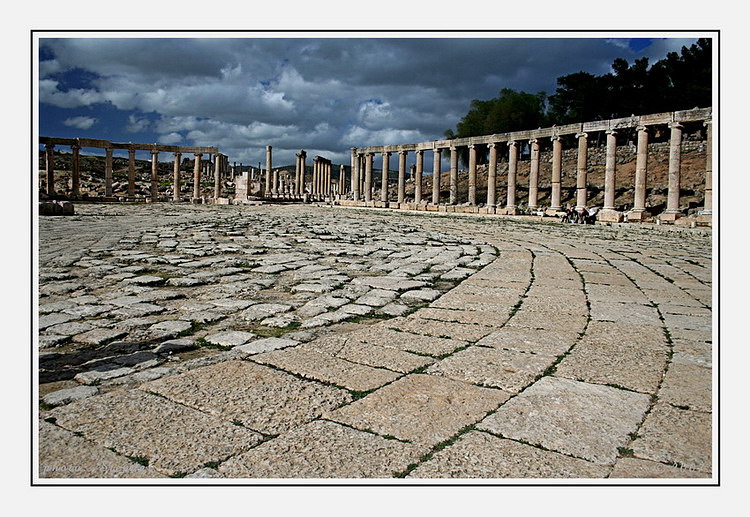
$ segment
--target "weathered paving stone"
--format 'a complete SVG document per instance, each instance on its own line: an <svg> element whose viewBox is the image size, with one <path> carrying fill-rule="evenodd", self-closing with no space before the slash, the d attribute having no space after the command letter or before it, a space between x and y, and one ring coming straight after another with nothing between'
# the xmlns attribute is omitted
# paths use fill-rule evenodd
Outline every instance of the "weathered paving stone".
<svg viewBox="0 0 750 517"><path fill-rule="evenodd" d="M617 322L628 323L632 325L644 324L653 325L661 325L659 314L654 307L633 303L608 302L602 301L595 301L591 303L591 318L595 320L612 321Z"/></svg>
<svg viewBox="0 0 750 517"><path fill-rule="evenodd" d="M559 330L551 330L505 327L494 332L477 341L477 345L527 352L536 354L556 357L567 351L575 342L577 338L577 333L573 332L566 333Z"/></svg>
<svg viewBox="0 0 750 517"><path fill-rule="evenodd" d="M83 322L72 321L74 322L61 323L47 328L46 331L54 335L61 335L72 336L78 334L82 334L96 328L91 323Z"/></svg>
<svg viewBox="0 0 750 517"><path fill-rule="evenodd" d="M300 342L291 339L283 338L265 338L253 341L236 347L236 350L242 351L242 356L247 356L284 348L296 346Z"/></svg>
<svg viewBox="0 0 750 517"><path fill-rule="evenodd" d="M128 333L119 329L95 328L86 332L76 335L72 338L73 342L89 345L99 345L122 338Z"/></svg>
<svg viewBox="0 0 750 517"><path fill-rule="evenodd" d="M180 320L164 320L149 327L149 330L160 331L175 336L192 328L192 324L190 321Z"/></svg>
<svg viewBox="0 0 750 517"><path fill-rule="evenodd" d="M385 323L387 328L424 335L459 340L467 342L472 342L477 341L482 338L493 332L494 328L486 326L426 319L415 317L409 317L407 318L396 318Z"/></svg>
<svg viewBox="0 0 750 517"><path fill-rule="evenodd" d="M509 392L518 393L553 364L554 358L509 350L472 346L448 357L429 367L425 373L440 375L470 383L499 388Z"/></svg>
<svg viewBox="0 0 750 517"><path fill-rule="evenodd" d="M434 363L435 359L392 348L364 343L347 342L335 355L348 361L375 367L379 367L403 373L408 373L412 371ZM309 348L314 348L315 344L311 343Z"/></svg>
<svg viewBox="0 0 750 517"><path fill-rule="evenodd" d="M113 449L123 456L148 459L149 465L163 474L170 475L195 471L206 463L221 461L245 450L260 441L261 436L250 430L188 407L139 390L113 392L85 399L51 411L50 416L56 419L58 425L104 447Z"/></svg>
<svg viewBox="0 0 750 517"><path fill-rule="evenodd" d="M351 395L346 391L311 381L306 381L268 367L247 361L230 360L207 366L197 368L185 373L141 385L141 389L160 395L174 401L219 417L226 422L236 421L248 428L267 434L278 434L318 417L323 413L351 401ZM223 379L218 384L215 379Z"/></svg>
<svg viewBox="0 0 750 517"><path fill-rule="evenodd" d="M649 414L638 432L639 437L634 440L630 446L635 456L641 458L680 466L689 469L696 470L710 474L712 469L711 459L712 455L711 441L712 429L711 414L697 411L679 409L668 404L658 402Z"/></svg>
<svg viewBox="0 0 750 517"><path fill-rule="evenodd" d="M89 385L106 380L124 376L135 372L134 368L124 367L119 368L113 368L105 370L93 370L77 374L74 378L78 383Z"/></svg>
<svg viewBox="0 0 750 517"><path fill-rule="evenodd" d="M161 478L165 476L152 468L143 466L100 445L95 444L66 430L44 421L39 422L39 478Z"/></svg>
<svg viewBox="0 0 750 517"><path fill-rule="evenodd" d="M687 364L680 362L673 362L669 367L665 375L659 394L659 400L680 407L685 407L696 410L707 411L712 411L712 370L701 365Z"/></svg>
<svg viewBox="0 0 750 517"><path fill-rule="evenodd" d="M390 330L388 323L375 325L353 333L349 336L352 340L419 354L427 354L433 356L442 356L453 352L458 349L466 346L468 342L442 337L428 336L402 331Z"/></svg>
<svg viewBox="0 0 750 517"><path fill-rule="evenodd" d="M340 425L334 422L317 420L295 429L242 454L232 458L220 465L219 471L228 478L386 478L404 470L428 450L426 447L386 438Z"/></svg>
<svg viewBox="0 0 750 517"><path fill-rule="evenodd" d="M433 445L448 439L461 429L476 422L509 398L509 394L500 390L477 387L442 377L412 373L378 390L355 402L330 413L326 418L363 430L371 430L382 435L390 435L400 439L422 444Z"/></svg>
<svg viewBox="0 0 750 517"><path fill-rule="evenodd" d="M236 347L244 344L257 336L253 333L244 331L223 331L218 333L208 335L204 338L209 343L221 346L230 347Z"/></svg>
<svg viewBox="0 0 750 517"><path fill-rule="evenodd" d="M409 474L408 478L602 478L607 476L608 468L580 459L574 458L510 440L502 439L482 432L472 431L460 437L456 443L439 451L428 461L420 465Z"/></svg>
<svg viewBox="0 0 750 517"><path fill-rule="evenodd" d="M251 306L241 313L242 318L249 321L255 321L260 320L286 312L292 309L292 305L269 303L262 303Z"/></svg>
<svg viewBox="0 0 750 517"><path fill-rule="evenodd" d="M77 318L69 314L56 312L54 313L46 314L39 317L39 329L42 330L46 329L55 325L68 322Z"/></svg>
<svg viewBox="0 0 750 517"><path fill-rule="evenodd" d="M355 285L365 285L373 288L400 292L412 289L424 287L426 283L421 281L409 280L399 277L377 276L365 276L355 278L351 281Z"/></svg>
<svg viewBox="0 0 750 517"><path fill-rule="evenodd" d="M507 320L510 314L510 307L504 307L500 310L489 312L474 310L458 310L428 307L420 310L414 313L414 317L437 320L443 322L452 322L469 324L474 325L483 325L501 327Z"/></svg>
<svg viewBox="0 0 750 517"><path fill-rule="evenodd" d="M49 393L42 398L42 401L49 406L59 406L98 394L99 390L96 386L78 386L76 387L59 390Z"/></svg>
<svg viewBox="0 0 750 517"><path fill-rule="evenodd" d="M304 377L330 383L357 391L366 391L374 389L395 380L400 376L398 373L380 368L375 368L355 363L326 354L298 348L274 351L252 356L253 361L274 366Z"/></svg>
<svg viewBox="0 0 750 517"><path fill-rule="evenodd" d="M618 459L609 477L613 479L631 478L662 479L703 478L710 477L710 474L703 472L686 469L653 461L627 457L623 457Z"/></svg>
<svg viewBox="0 0 750 517"><path fill-rule="evenodd" d="M610 464L615 461L620 447L627 443L629 433L635 432L649 405L649 396L609 387L590 384L548 376L542 378L477 425L481 429L512 439L519 440L565 454L585 459L598 464Z"/></svg>

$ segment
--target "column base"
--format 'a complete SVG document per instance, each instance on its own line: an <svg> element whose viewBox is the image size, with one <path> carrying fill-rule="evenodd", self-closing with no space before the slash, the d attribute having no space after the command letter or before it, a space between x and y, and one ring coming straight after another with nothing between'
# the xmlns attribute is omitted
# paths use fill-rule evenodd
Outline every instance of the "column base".
<svg viewBox="0 0 750 517"><path fill-rule="evenodd" d="M651 217L650 213L644 210L632 210L626 214L626 220L629 222L643 222Z"/></svg>
<svg viewBox="0 0 750 517"><path fill-rule="evenodd" d="M506 206L506 207L502 209L498 209L497 212L498 214L511 215L518 215L519 213L518 207L514 206Z"/></svg>
<svg viewBox="0 0 750 517"><path fill-rule="evenodd" d="M612 209L603 209L598 213L597 220L603 222L613 222L618 223L623 221L623 213L619 211Z"/></svg>
<svg viewBox="0 0 750 517"><path fill-rule="evenodd" d="M664 212L658 216L658 220L662 223L673 223L684 215L680 212Z"/></svg>
<svg viewBox="0 0 750 517"><path fill-rule="evenodd" d="M561 216L565 215L565 213L562 209L561 207L550 207L545 210L545 215L550 216L557 216L561 217Z"/></svg>

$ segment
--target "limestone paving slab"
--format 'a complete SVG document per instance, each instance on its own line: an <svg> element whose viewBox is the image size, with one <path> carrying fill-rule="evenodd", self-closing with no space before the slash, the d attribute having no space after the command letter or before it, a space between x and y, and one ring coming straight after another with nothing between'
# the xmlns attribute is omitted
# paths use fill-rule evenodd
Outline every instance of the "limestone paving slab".
<svg viewBox="0 0 750 517"><path fill-rule="evenodd" d="M236 421L251 429L267 434L277 434L318 417L323 413L350 401L351 397L346 391L311 381L306 381L262 365L247 361L229 360L206 366L195 368L185 373L143 384L140 388L185 405L219 417L224 421Z"/></svg>
<svg viewBox="0 0 750 517"><path fill-rule="evenodd" d="M395 318L385 323L388 328L429 336L439 337L467 342L475 342L491 333L495 328L489 326L440 321L417 317L415 312L414 317L400 318Z"/></svg>
<svg viewBox="0 0 750 517"><path fill-rule="evenodd" d="M388 478L406 469L409 464L414 463L428 451L427 447L385 438L325 420L316 420L285 433L227 461L219 466L219 472L229 478Z"/></svg>
<svg viewBox="0 0 750 517"><path fill-rule="evenodd" d="M695 478L709 478L710 474L702 472L665 464L659 462L628 457L622 457L617 460L614 467L608 477L612 479L634 479L638 478L645 479L672 479Z"/></svg>
<svg viewBox="0 0 750 517"><path fill-rule="evenodd" d="M499 388L512 393L518 393L554 363L554 357L531 354L517 351L475 346L471 346L439 361L427 369L425 373L440 375L470 383Z"/></svg>
<svg viewBox="0 0 750 517"><path fill-rule="evenodd" d="M295 349L277 350L252 356L250 360L263 364L268 364L304 377L330 383L357 391L367 391L377 388L398 378L400 374L385 369L372 367L348 361L328 354L315 352L308 349L294 348Z"/></svg>
<svg viewBox="0 0 750 517"><path fill-rule="evenodd" d="M576 342L578 335L574 330L566 332L561 329L550 330L546 329L534 329L519 327L504 327L480 339L476 344L482 346L514 350L536 354L556 357L564 353Z"/></svg>
<svg viewBox="0 0 750 517"><path fill-rule="evenodd" d="M103 395L92 397L54 409L48 413L58 425L104 447L113 449L119 454L134 458L147 458L151 467L166 475L174 475L181 472L193 472L208 462L222 461L232 455L242 452L260 441L261 436L241 426L235 425L208 414L139 390L112 391Z"/></svg>
<svg viewBox="0 0 750 517"><path fill-rule="evenodd" d="M507 438L519 440L600 464L613 464L618 454L618 448L627 443L629 433L635 432L649 406L650 396L604 386L596 385L549 376L545 376L478 424L477 428L489 431Z"/></svg>
<svg viewBox="0 0 750 517"><path fill-rule="evenodd" d="M467 342L439 336L430 336L404 331L391 330L388 322L369 327L352 333L349 337L351 341L359 341L370 344L420 354L427 354L433 356L440 356L451 353L457 349L466 346Z"/></svg>
<svg viewBox="0 0 750 517"><path fill-rule="evenodd" d="M413 314L417 317L437 320L443 322L453 322L477 325L493 326L500 327L507 321L511 311L511 306L503 306L491 311L476 310L478 309L466 310L464 306L457 309L451 309L428 307L421 309Z"/></svg>
<svg viewBox="0 0 750 517"><path fill-rule="evenodd" d="M167 477L150 467L146 467L108 449L85 439L55 425L44 421L39 421L39 451L38 470L40 478L87 478L91 479L110 478L162 478Z"/></svg>
<svg viewBox="0 0 750 517"><path fill-rule="evenodd" d="M329 419L363 430L371 430L382 435L389 435L415 443L433 445L448 439L463 428L476 422L509 398L510 394L497 389L483 388L438 376L419 374L410 374L352 403L324 416Z"/></svg>
<svg viewBox="0 0 750 517"><path fill-rule="evenodd" d="M459 438L456 443L437 452L430 460L421 464L409 474L407 478L565 478L569 479L582 478L604 478L608 472L608 468L587 461L513 441L496 437L484 432L472 431Z"/></svg>
<svg viewBox="0 0 750 517"><path fill-rule="evenodd" d="M712 408L712 370L702 365L683 362L673 361L666 373L659 394L659 400L676 406L710 412Z"/></svg>
<svg viewBox="0 0 750 517"><path fill-rule="evenodd" d="M232 347L243 345L252 339L257 336L252 332L228 330L208 335L204 338L207 342L218 345Z"/></svg>
<svg viewBox="0 0 750 517"><path fill-rule="evenodd" d="M684 468L696 470L710 474L712 470L712 421L710 413L680 409L665 403L658 402L648 415L638 432L639 436L629 445L636 457L680 466Z"/></svg>

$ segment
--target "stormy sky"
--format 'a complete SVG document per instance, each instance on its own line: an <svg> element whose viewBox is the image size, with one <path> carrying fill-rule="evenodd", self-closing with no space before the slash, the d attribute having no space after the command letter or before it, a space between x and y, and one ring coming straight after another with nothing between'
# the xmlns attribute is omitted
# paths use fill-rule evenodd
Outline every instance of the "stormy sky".
<svg viewBox="0 0 750 517"><path fill-rule="evenodd" d="M322 155L337 163L349 163L350 147L419 142L443 138L444 130L452 129L469 108L471 100L495 98L502 88L553 95L558 77L583 70L596 75L607 73L615 57L632 61L647 56L651 64L697 39L670 32L669 37L625 38L622 33L568 36L564 33L511 37L498 33L473 32L456 37L453 33L426 38L419 31L363 37L341 37L336 33L319 33L312 37L295 37L296 33L280 33L274 37L255 37L252 32L228 37L221 33L187 39L140 33L118 38L92 32L91 37L51 38L39 33L38 46L39 135L99 138L122 142L217 146L233 162L255 165L265 161L265 145L274 146L274 165L294 163L294 153L304 148L309 156Z"/></svg>

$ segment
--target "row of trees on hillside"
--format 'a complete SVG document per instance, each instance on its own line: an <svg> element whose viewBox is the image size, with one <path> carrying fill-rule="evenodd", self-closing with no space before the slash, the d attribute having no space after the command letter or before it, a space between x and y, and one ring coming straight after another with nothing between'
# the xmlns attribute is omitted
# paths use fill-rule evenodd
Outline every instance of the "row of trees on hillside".
<svg viewBox="0 0 750 517"><path fill-rule="evenodd" d="M711 106L712 62L711 39L702 38L689 47L683 47L680 53L673 52L649 67L648 58L637 59L631 66L625 59L617 58L612 64L612 72L599 77L583 71L559 77L555 94L548 97L544 91L534 94L507 89L500 90L498 98L472 101L469 111L456 126L456 130L449 129L445 133L446 138L460 138L572 123L672 111Z"/></svg>

